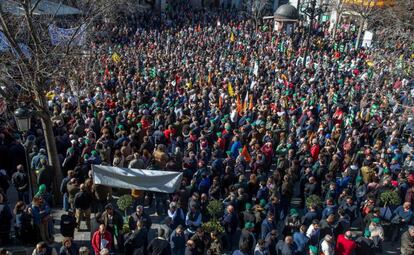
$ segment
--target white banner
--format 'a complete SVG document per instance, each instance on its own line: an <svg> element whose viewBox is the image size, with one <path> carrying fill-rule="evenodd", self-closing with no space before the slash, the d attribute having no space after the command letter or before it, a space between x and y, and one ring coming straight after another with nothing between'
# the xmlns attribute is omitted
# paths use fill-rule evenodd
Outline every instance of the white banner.
<svg viewBox="0 0 414 255"><path fill-rule="evenodd" d="M363 38L362 47L370 48L372 44L373 38L373 32L369 31L365 31Z"/></svg>
<svg viewBox="0 0 414 255"><path fill-rule="evenodd" d="M48 29L51 40L52 45L58 45L71 43L69 44L73 45L71 46L76 45L80 46L85 44L86 36L86 24L84 24L79 28L80 27L66 29L57 27L58 26L53 25L49 25Z"/></svg>
<svg viewBox="0 0 414 255"><path fill-rule="evenodd" d="M18 54L15 49L11 47L9 41L6 37L3 32L0 31L0 52L5 52L10 50L15 54L16 58L19 58ZM18 43L18 45L20 49L26 58L30 59L31 57L30 49L29 48L26 44L22 43Z"/></svg>
<svg viewBox="0 0 414 255"><path fill-rule="evenodd" d="M125 168L98 165L92 165L93 175L93 179L95 184L127 189L132 189L149 191L167 193L173 193L180 187L182 176L181 172L162 171L154 170L149 170Z"/></svg>
<svg viewBox="0 0 414 255"><path fill-rule="evenodd" d="M9 42L7 38L6 37L3 32L0 31L0 52L2 52L8 50L10 46L9 47Z"/></svg>

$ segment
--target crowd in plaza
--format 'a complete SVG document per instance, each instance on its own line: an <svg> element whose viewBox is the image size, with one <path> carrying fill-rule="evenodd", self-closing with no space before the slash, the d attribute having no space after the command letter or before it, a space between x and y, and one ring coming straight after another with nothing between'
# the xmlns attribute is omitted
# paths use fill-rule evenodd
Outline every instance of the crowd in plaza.
<svg viewBox="0 0 414 255"><path fill-rule="evenodd" d="M0 245L11 242L11 233L24 244L37 243L32 255L49 254L129 254L218 255L227 253L237 255L320 255L381 254L384 241L388 240L401 247L402 255L414 254L414 121L414 81L397 64L381 60L382 51L375 46L371 49L355 48L356 30L353 26L339 27L334 40L327 21L314 26L308 58L303 60L305 36L304 29L298 25L292 34L273 31L270 24L257 26L243 14L226 10L194 11L181 4L171 7L164 16L143 14L136 23L125 25L95 24L94 31L103 31L90 45L90 56L85 64L93 66L92 80L75 91L68 81L57 79L55 90L48 93L58 152L62 163L63 180L60 187L63 209L68 212L59 219L64 240L60 249L52 249L54 230L51 210L54 206L53 171L49 165L41 125L37 124L24 136L24 143L29 153L29 170L36 183L33 199L29 202L29 182L23 149L14 129L4 127L0 133L0 171ZM127 220L112 199L116 190L109 187L94 184L91 169L93 164L131 168L183 172L180 188L173 194L132 191L134 202ZM209 222L208 204L215 200L222 202L223 209L217 230L207 231L202 223ZM82 221L91 233L90 247L77 247L73 239L75 231L80 231ZM156 214L164 218L155 238L148 241L152 223L147 207L155 208ZM393 49L406 60L411 45L402 45ZM6 196L8 188L18 193L18 203L10 204ZM291 202L298 197L298 205Z"/></svg>

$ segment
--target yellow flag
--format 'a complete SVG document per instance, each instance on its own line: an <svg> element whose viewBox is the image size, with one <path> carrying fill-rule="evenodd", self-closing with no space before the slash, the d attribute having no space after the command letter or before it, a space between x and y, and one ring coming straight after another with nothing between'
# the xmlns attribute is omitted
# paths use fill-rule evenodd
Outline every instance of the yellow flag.
<svg viewBox="0 0 414 255"><path fill-rule="evenodd" d="M193 86L192 87L192 82L190 81L186 83L186 85L187 89L191 90Z"/></svg>
<svg viewBox="0 0 414 255"><path fill-rule="evenodd" d="M113 62L117 63L121 62L121 58L119 54L115 52L116 53L113 53L111 58Z"/></svg>
<svg viewBox="0 0 414 255"><path fill-rule="evenodd" d="M230 42L234 43L233 42L235 41L235 37L233 32L231 32L230 38Z"/></svg>
<svg viewBox="0 0 414 255"><path fill-rule="evenodd" d="M228 93L230 97L234 97L234 91L231 83L229 81L228 84Z"/></svg>
<svg viewBox="0 0 414 255"><path fill-rule="evenodd" d="M46 97L48 100L53 100L51 99L55 98L56 94L52 91L48 91L50 92L47 92Z"/></svg>

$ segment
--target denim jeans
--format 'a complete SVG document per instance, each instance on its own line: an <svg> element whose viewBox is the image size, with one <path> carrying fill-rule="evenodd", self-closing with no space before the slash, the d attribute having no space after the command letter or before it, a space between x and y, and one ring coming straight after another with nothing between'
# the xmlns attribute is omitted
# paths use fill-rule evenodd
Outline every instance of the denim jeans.
<svg viewBox="0 0 414 255"><path fill-rule="evenodd" d="M18 199L19 201L23 201L25 204L29 204L30 203L29 198L29 192L27 191L22 191L24 192L18 191Z"/></svg>
<svg viewBox="0 0 414 255"><path fill-rule="evenodd" d="M63 198L63 209L64 211L68 211L70 207L68 199L69 199L68 194L66 193L64 193Z"/></svg>

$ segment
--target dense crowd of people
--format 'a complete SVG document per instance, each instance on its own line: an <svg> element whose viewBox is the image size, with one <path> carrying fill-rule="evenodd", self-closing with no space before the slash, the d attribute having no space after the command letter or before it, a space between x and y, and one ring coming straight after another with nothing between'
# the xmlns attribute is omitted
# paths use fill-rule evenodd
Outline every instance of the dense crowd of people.
<svg viewBox="0 0 414 255"><path fill-rule="evenodd" d="M270 24L257 26L243 15L225 10L195 11L182 4L170 8L163 17L145 14L134 24L124 25L97 24L94 29L102 32L94 40L86 64L94 67L91 73L79 70L78 91L65 80L58 80L54 91L47 93L64 178L60 187L65 213L60 220L60 230L64 238L61 249L52 248L54 230L51 209L56 195L52 191L53 171L49 164L41 128L37 123L25 136L24 144L29 153L29 165L24 160L24 149L11 128L3 128L0 134L0 208L0 238L2 245L10 242L11 232L23 243L38 243L32 254L154 254L195 255L210 254L259 255L322 254L329 255L380 254L384 240L401 241L401 254L414 254L413 202L414 198L413 79L398 68L397 64L377 60L382 53L378 48L354 48L356 32L348 27L340 27L334 40L326 22L314 26L308 58L303 60L305 39L302 27L297 26L292 35L272 30ZM180 188L173 194L133 191L134 203L131 215L126 219L118 209L112 198L117 189L94 184L91 169L92 164L142 169L184 172ZM213 200L222 201L223 211L214 230L206 230L203 224L212 220L208 207ZM91 233L90 247L77 247L73 239L75 231L81 231L82 221ZM146 208L155 208L156 214L166 218L156 232L157 237L149 241L153 222ZM19 201L13 206L7 199L7 189L17 192ZM29 202L30 180L35 184L37 191ZM408 46L394 49L406 59Z"/></svg>

